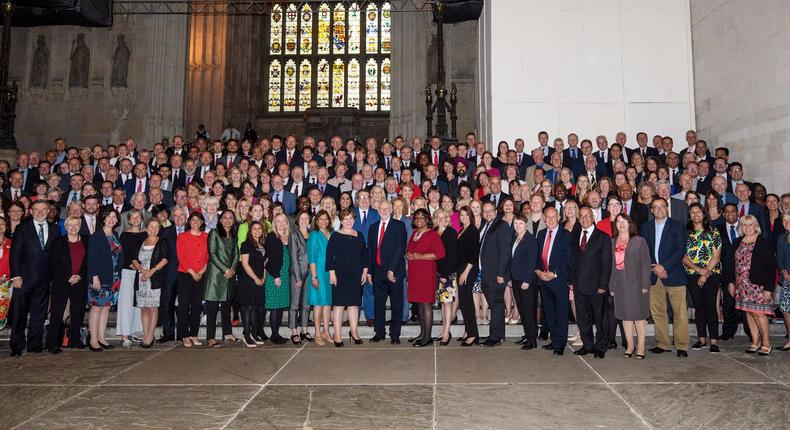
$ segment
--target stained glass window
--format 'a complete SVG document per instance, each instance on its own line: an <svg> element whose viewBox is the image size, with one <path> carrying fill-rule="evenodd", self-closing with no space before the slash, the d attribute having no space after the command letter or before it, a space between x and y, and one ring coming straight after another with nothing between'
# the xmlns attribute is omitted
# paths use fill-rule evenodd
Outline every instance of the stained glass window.
<svg viewBox="0 0 790 430"><path fill-rule="evenodd" d="M341 4L337 4L334 9L333 16L333 27L332 36L333 54L341 54L345 53L346 41L346 35L345 31L346 27L345 18L345 7Z"/></svg>
<svg viewBox="0 0 790 430"><path fill-rule="evenodd" d="M280 84L281 78L281 63L277 60L272 60L269 67L269 74L268 78L269 82L269 111L280 111L281 88Z"/></svg>
<svg viewBox="0 0 790 430"><path fill-rule="evenodd" d="M380 109L383 111L388 111L390 108L390 85L391 67L389 58L385 58L382 62L381 70L380 87Z"/></svg>
<svg viewBox="0 0 790 430"><path fill-rule="evenodd" d="M360 68L359 61L355 58L350 60L348 65L347 100L347 107L351 107L358 108L360 99Z"/></svg>
<svg viewBox="0 0 790 430"><path fill-rule="evenodd" d="M263 105L266 112L294 114L313 108L356 108L368 113L382 113L390 110L390 83L391 21L392 7L390 1L378 0L317 0L313 1L279 1L270 5L268 41L264 46L265 63L268 71L265 85L267 96Z"/></svg>
<svg viewBox="0 0 790 430"><path fill-rule="evenodd" d="M298 16L296 4L291 4L287 7L285 26L285 54L296 54L297 48L297 22Z"/></svg>
<svg viewBox="0 0 790 430"><path fill-rule="evenodd" d="M312 9L307 3L302 7L301 14L300 45L300 54L312 54L313 38L313 26Z"/></svg>
<svg viewBox="0 0 790 430"><path fill-rule="evenodd" d="M369 111L374 111L378 109L378 65L375 59L370 58L366 63L365 80L365 109Z"/></svg>
<svg viewBox="0 0 790 430"><path fill-rule="evenodd" d="M316 82L317 88L316 107L329 107L329 63L325 58L319 61Z"/></svg>
<svg viewBox="0 0 790 430"><path fill-rule="evenodd" d="M312 106L312 87L311 83L312 77L312 69L310 61L306 59L303 59L300 66L299 95L299 110L303 111Z"/></svg>
<svg viewBox="0 0 790 430"><path fill-rule="evenodd" d="M296 111L296 94L297 78L296 63L292 60L288 60L285 66L283 99L284 111Z"/></svg>
<svg viewBox="0 0 790 430"><path fill-rule="evenodd" d="M391 7L389 1L382 6L381 19L381 53L385 54L389 54L391 49Z"/></svg>
<svg viewBox="0 0 790 430"><path fill-rule="evenodd" d="M367 6L366 19L366 52L369 54L373 54L378 52L378 47L379 41L378 39L379 23L378 7L372 3Z"/></svg>
<svg viewBox="0 0 790 430"><path fill-rule="evenodd" d="M280 5L274 5L271 12L270 35L270 55L281 54L282 45L282 10Z"/></svg>
<svg viewBox="0 0 790 430"><path fill-rule="evenodd" d="M323 2L319 7L318 24L318 54L328 54L330 50L330 20L331 16L329 5Z"/></svg>
<svg viewBox="0 0 790 430"><path fill-rule="evenodd" d="M336 59L332 66L332 107L345 107L345 65L341 59Z"/></svg>
<svg viewBox="0 0 790 430"><path fill-rule="evenodd" d="M360 53L360 36L361 12L358 3L352 3L349 9L348 42L348 54L356 54Z"/></svg>

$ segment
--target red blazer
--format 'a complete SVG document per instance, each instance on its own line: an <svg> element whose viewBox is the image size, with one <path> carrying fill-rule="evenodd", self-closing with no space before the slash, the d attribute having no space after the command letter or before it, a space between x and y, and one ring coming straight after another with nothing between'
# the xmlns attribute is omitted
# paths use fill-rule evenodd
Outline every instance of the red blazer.
<svg viewBox="0 0 790 430"><path fill-rule="evenodd" d="M604 232L611 238L613 233L612 228L613 230L613 224L609 217L602 219L601 221L596 224L596 228Z"/></svg>
<svg viewBox="0 0 790 430"><path fill-rule="evenodd" d="M11 243L11 239L6 239L2 246L2 257L0 257L0 277L4 276L7 278L11 277L10 265Z"/></svg>

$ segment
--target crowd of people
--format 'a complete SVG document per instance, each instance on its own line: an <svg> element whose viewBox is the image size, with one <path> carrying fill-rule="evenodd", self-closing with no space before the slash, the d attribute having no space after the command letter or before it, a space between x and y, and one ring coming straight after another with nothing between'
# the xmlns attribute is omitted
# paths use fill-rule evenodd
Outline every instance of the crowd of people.
<svg viewBox="0 0 790 430"><path fill-rule="evenodd" d="M530 152L524 139L499 143L492 152L470 132L461 143L445 144L439 137L385 140L323 139L251 135L247 132L212 141L199 133L189 142L179 135L141 150L131 137L116 145L76 147L59 138L50 151L18 154L15 166L0 160L0 275L10 294L11 355L87 347L92 351L179 341L186 347L215 347L238 341L253 349L269 342L344 346L344 325L350 342L361 344L360 323L375 328L371 342L401 343L401 324L419 320L420 334L409 340L416 347L457 342L462 346L499 346L505 339L505 324L522 325L521 349L541 347L561 356L567 349L570 320L578 322L575 354L602 358L617 345L618 326L625 357L645 358L648 320L654 324L655 344L649 351L687 357L689 348L720 352L720 342L733 338L741 324L751 342L745 352L763 355L790 350L790 341L774 348L771 343L769 321L780 316L790 328L790 194L769 194L763 185L745 180L744 168L723 147L712 150L690 130L678 152L671 137L636 133L634 145L622 131L611 145L605 136L581 140L575 133L549 142L549 133L540 132ZM106 336L111 310L115 310L115 331L121 345ZM454 340L452 330L460 309L464 333ZM441 329L433 330L435 305L441 309ZM696 341L689 338L689 320L696 324ZM483 339L477 328L488 323L489 335ZM234 337L233 326L243 325L241 340ZM204 317L206 339L197 337Z"/></svg>

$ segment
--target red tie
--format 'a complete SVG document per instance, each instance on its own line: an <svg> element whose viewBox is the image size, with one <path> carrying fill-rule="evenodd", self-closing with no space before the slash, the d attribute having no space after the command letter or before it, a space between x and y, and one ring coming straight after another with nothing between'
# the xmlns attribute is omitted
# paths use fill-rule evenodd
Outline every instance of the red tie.
<svg viewBox="0 0 790 430"><path fill-rule="evenodd" d="M740 208L740 210L739 217L743 217L745 214L745 205L742 204Z"/></svg>
<svg viewBox="0 0 790 430"><path fill-rule="evenodd" d="M580 247L581 250L584 251L587 245L588 240L587 231L588 230L584 230L583 232L583 236L581 240Z"/></svg>
<svg viewBox="0 0 790 430"><path fill-rule="evenodd" d="M434 151L433 164L437 166L439 166L439 162L438 151Z"/></svg>
<svg viewBox="0 0 790 430"><path fill-rule="evenodd" d="M288 152L287 153L287 164L291 165L291 160L292 156L290 151Z"/></svg>
<svg viewBox="0 0 790 430"><path fill-rule="evenodd" d="M229 170L230 168L233 160L231 156L228 156L227 167Z"/></svg>
<svg viewBox="0 0 790 430"><path fill-rule="evenodd" d="M18 199L19 197L19 191L17 191L19 190L15 191L13 199L14 201Z"/></svg>
<svg viewBox="0 0 790 430"><path fill-rule="evenodd" d="M628 210L628 206L626 202L625 204L624 202L623 213L627 215L629 214Z"/></svg>
<svg viewBox="0 0 790 430"><path fill-rule="evenodd" d="M542 261L545 271L548 271L549 265L549 249L551 244L552 236L552 230L547 230L546 238L542 252Z"/></svg>
<svg viewBox="0 0 790 430"><path fill-rule="evenodd" d="M138 182L136 192L142 192L142 181L138 179Z"/></svg>
<svg viewBox="0 0 790 430"><path fill-rule="evenodd" d="M381 263L381 244L382 244L385 231L386 227L386 222L382 221L378 239L376 258L376 262L380 267Z"/></svg>

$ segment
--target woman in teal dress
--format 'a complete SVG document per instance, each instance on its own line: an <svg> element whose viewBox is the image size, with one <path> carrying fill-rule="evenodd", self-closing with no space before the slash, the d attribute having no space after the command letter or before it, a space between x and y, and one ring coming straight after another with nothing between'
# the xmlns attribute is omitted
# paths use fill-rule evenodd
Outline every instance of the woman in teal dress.
<svg viewBox="0 0 790 430"><path fill-rule="evenodd" d="M308 250L309 282L306 292L307 296L306 302L308 306L314 306L315 341L317 345L323 346L328 342L333 342L328 330L332 299L332 288L329 281L329 274L325 269L326 251L329 238L332 233L332 223L328 212L321 210L316 215L313 220L312 230L309 235L307 243ZM323 330L320 328L323 321Z"/></svg>
<svg viewBox="0 0 790 430"><path fill-rule="evenodd" d="M288 340L279 334L279 328L281 324L284 310L290 307L290 253L288 247L291 230L288 218L283 214L279 214L274 219L273 231L267 237L265 247L267 257L265 287L265 308L270 311L270 327L272 331L270 338L274 344L285 344Z"/></svg>

